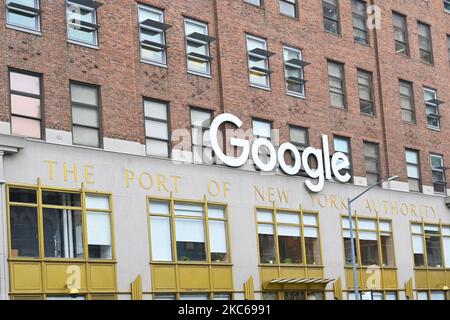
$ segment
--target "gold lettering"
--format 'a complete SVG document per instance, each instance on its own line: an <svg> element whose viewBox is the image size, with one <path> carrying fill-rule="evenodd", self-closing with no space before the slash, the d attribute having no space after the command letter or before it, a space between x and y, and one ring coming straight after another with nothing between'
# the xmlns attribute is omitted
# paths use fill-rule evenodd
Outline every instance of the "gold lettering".
<svg viewBox="0 0 450 320"><path fill-rule="evenodd" d="M407 204L403 203L401 205L401 212L403 216L407 216L408 214L408 208Z"/></svg>
<svg viewBox="0 0 450 320"><path fill-rule="evenodd" d="M173 180L174 189L175 193L179 193L179 180L182 178L179 176L171 176L171 177Z"/></svg>
<svg viewBox="0 0 450 320"><path fill-rule="evenodd" d="M166 186L166 178L165 176L161 174L157 174L157 181L158 191L161 191L161 186L166 192L170 192L169 191Z"/></svg>
<svg viewBox="0 0 450 320"><path fill-rule="evenodd" d="M268 199L270 202L274 202L274 188L270 187L268 189Z"/></svg>
<svg viewBox="0 0 450 320"><path fill-rule="evenodd" d="M146 190L150 190L153 186L153 181L152 177L149 173L145 172L143 172L139 177L139 184L141 187L142 188ZM147 180L148 184L146 185L144 180L144 176L145 177L149 178Z"/></svg>
<svg viewBox="0 0 450 320"><path fill-rule="evenodd" d="M135 176L134 172L130 170L125 170L125 178L126 188L128 189L130 186L130 181L134 180Z"/></svg>
<svg viewBox="0 0 450 320"><path fill-rule="evenodd" d="M265 201L264 192L259 189L258 188L257 186L253 185L253 186L255 193L255 201L258 201L258 196L260 199L260 200L264 202Z"/></svg>
<svg viewBox="0 0 450 320"><path fill-rule="evenodd" d="M321 194L318 198L318 203L321 208L325 208L327 205L327 196L323 194Z"/></svg>
<svg viewBox="0 0 450 320"><path fill-rule="evenodd" d="M230 183L228 182L224 182L224 196L225 198L228 197L228 193L230 190Z"/></svg>
<svg viewBox="0 0 450 320"><path fill-rule="evenodd" d="M57 163L56 161L47 160L43 162L47 164L48 164L49 172L49 176L48 174L49 180L53 180L54 178L54 165L58 164Z"/></svg>
<svg viewBox="0 0 450 320"><path fill-rule="evenodd" d="M281 190L277 189L277 191L280 203L283 203L283 200L287 205L288 201L288 197L287 194L285 190Z"/></svg>
<svg viewBox="0 0 450 320"><path fill-rule="evenodd" d="M68 170L68 167L66 162L65 161L63 165L64 173L64 181L67 182L68 180L68 174L73 174L73 180L74 182L78 182L77 168L77 164L73 164L73 170Z"/></svg>
<svg viewBox="0 0 450 320"><path fill-rule="evenodd" d="M413 216L417 217L417 213L415 204L411 204L410 207L412 217Z"/></svg>
<svg viewBox="0 0 450 320"><path fill-rule="evenodd" d="M337 204L336 200L337 202L336 196L332 195L330 195L330 206L331 208L335 207L333 208L338 209Z"/></svg>
<svg viewBox="0 0 450 320"><path fill-rule="evenodd" d="M216 197L219 195L220 191L220 187L218 182L213 180L209 181L208 180L207 188L208 186L208 192L211 196ZM214 187L214 191L213 193L213 189Z"/></svg>
<svg viewBox="0 0 450 320"><path fill-rule="evenodd" d="M95 166L89 165L85 165L84 168L84 182L87 184L95 184L95 181L91 180L92 176L93 178L94 173L90 171L92 169L93 171L94 167Z"/></svg>
<svg viewBox="0 0 450 320"><path fill-rule="evenodd" d="M397 216L399 214L398 209L398 207L396 202L390 202L391 206L391 214L394 215L394 211Z"/></svg>

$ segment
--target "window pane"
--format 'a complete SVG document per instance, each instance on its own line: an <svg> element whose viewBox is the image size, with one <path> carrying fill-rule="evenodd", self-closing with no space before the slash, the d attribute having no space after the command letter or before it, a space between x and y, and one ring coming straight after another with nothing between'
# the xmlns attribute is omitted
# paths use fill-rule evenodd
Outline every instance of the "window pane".
<svg viewBox="0 0 450 320"><path fill-rule="evenodd" d="M444 237L443 240L444 251L445 267L450 267L450 237Z"/></svg>
<svg viewBox="0 0 450 320"><path fill-rule="evenodd" d="M224 207L208 206L208 218L211 219L215 218L220 219L224 219L225 217L225 209Z"/></svg>
<svg viewBox="0 0 450 320"><path fill-rule="evenodd" d="M44 239L45 257L58 258L83 258L83 232L81 211L68 210L64 209L57 209L43 208Z"/></svg>
<svg viewBox="0 0 450 320"><path fill-rule="evenodd" d="M320 245L317 228L305 228L304 232L305 234L305 239L306 257L307 261L305 262L309 265L314 265L321 264Z"/></svg>
<svg viewBox="0 0 450 320"><path fill-rule="evenodd" d="M170 218L152 216L150 219L151 231L150 229L151 235L152 261L172 261L172 238L171 233Z"/></svg>
<svg viewBox="0 0 450 320"><path fill-rule="evenodd" d="M84 127L73 126L72 131L73 129L73 143L79 145L89 146L94 147L99 147L99 130L97 129L86 128Z"/></svg>
<svg viewBox="0 0 450 320"><path fill-rule="evenodd" d="M25 189L9 188L9 201L11 202L26 203L33 203L33 204L37 203L37 201L36 190L29 189Z"/></svg>
<svg viewBox="0 0 450 320"><path fill-rule="evenodd" d="M158 140L148 139L146 141L146 146L147 154L162 157L168 157L169 155L169 147L168 142Z"/></svg>
<svg viewBox="0 0 450 320"><path fill-rule="evenodd" d="M145 100L144 102L145 116L162 120L167 120L167 104L148 100Z"/></svg>
<svg viewBox="0 0 450 320"><path fill-rule="evenodd" d="M362 265L368 266L369 265L379 265L378 245L377 236L376 232L360 232L359 235L360 243L361 261Z"/></svg>
<svg viewBox="0 0 450 320"><path fill-rule="evenodd" d="M303 224L306 225L317 226L318 224L317 220L317 216L312 214L303 214Z"/></svg>
<svg viewBox="0 0 450 320"><path fill-rule="evenodd" d="M38 231L37 212L37 208L26 207L10 206L11 250L11 257L39 257L39 242Z"/></svg>
<svg viewBox="0 0 450 320"><path fill-rule="evenodd" d="M280 259L280 263L289 264L302 262L302 242L300 232L300 227L286 226L278 226L278 240Z"/></svg>
<svg viewBox="0 0 450 320"><path fill-rule="evenodd" d="M71 84L71 98L72 102L75 102L89 105L96 106L98 105L98 89L94 87L85 85L73 84Z"/></svg>
<svg viewBox="0 0 450 320"><path fill-rule="evenodd" d="M427 254L428 266L431 267L442 267L441 245L441 241L440 236L431 236L427 235L425 239Z"/></svg>
<svg viewBox="0 0 450 320"><path fill-rule="evenodd" d="M271 136L271 123L269 122L254 120L253 121L253 135L260 137L270 138Z"/></svg>
<svg viewBox="0 0 450 320"><path fill-rule="evenodd" d="M10 82L11 90L31 94L40 95L40 78L38 77L16 72L10 72Z"/></svg>
<svg viewBox="0 0 450 320"><path fill-rule="evenodd" d="M40 106L41 104L40 99L27 97L13 94L11 94L11 110L13 114L26 116L36 118L41 118Z"/></svg>
<svg viewBox="0 0 450 320"><path fill-rule="evenodd" d="M275 248L274 229L273 225L264 225L258 224L258 238L259 242L260 262L264 263L275 264Z"/></svg>
<svg viewBox="0 0 450 320"><path fill-rule="evenodd" d="M69 193L50 191L43 191L42 194L42 204L53 205L71 207L81 207L81 195L77 193Z"/></svg>
<svg viewBox="0 0 450 320"><path fill-rule="evenodd" d="M201 205L188 204L184 204L176 203L174 207L175 213L175 215L180 216L189 216L202 217L204 214L204 207Z"/></svg>
<svg viewBox="0 0 450 320"><path fill-rule="evenodd" d="M87 194L86 197L86 208L91 209L109 210L109 197L107 196L103 196Z"/></svg>
<svg viewBox="0 0 450 320"><path fill-rule="evenodd" d="M392 235L387 233L381 233L380 237L381 241L381 247L383 259L383 266L394 266L395 262L394 261L394 252Z"/></svg>
<svg viewBox="0 0 450 320"><path fill-rule="evenodd" d="M257 211L257 216L258 222L273 222L273 215L272 211L260 210Z"/></svg>
<svg viewBox="0 0 450 320"><path fill-rule="evenodd" d="M296 213L281 212L277 212L277 223L285 223L296 224L300 224L300 215Z"/></svg>
<svg viewBox="0 0 450 320"><path fill-rule="evenodd" d="M211 251L211 261L216 262L222 262L228 260L227 244L226 227L226 223L223 221L218 221L210 220L209 223L210 253Z"/></svg>
<svg viewBox="0 0 450 320"><path fill-rule="evenodd" d="M176 219L176 239L178 260L183 261L206 261L206 251L204 229L204 224L203 220Z"/></svg>
<svg viewBox="0 0 450 320"><path fill-rule="evenodd" d="M106 212L93 212L89 211L86 212L87 230L87 234L89 254L89 258L100 259L111 259L112 257L111 225L110 220L110 214Z"/></svg>
<svg viewBox="0 0 450 320"><path fill-rule="evenodd" d="M150 205L150 212L153 214L161 214L168 215L170 214L169 203L167 202L165 202L151 201L149 207Z"/></svg>
<svg viewBox="0 0 450 320"><path fill-rule="evenodd" d="M424 258L424 246L423 239L422 235L414 235L412 236L413 244L413 249L415 265L417 267L422 267L425 265Z"/></svg>
<svg viewBox="0 0 450 320"><path fill-rule="evenodd" d="M209 128L211 123L211 113L195 109L191 109L191 124L198 127Z"/></svg>
<svg viewBox="0 0 450 320"><path fill-rule="evenodd" d="M73 106L72 109L72 120L73 124L91 127L97 128L99 127L98 110L93 108L87 107L88 108L84 107Z"/></svg>
<svg viewBox="0 0 450 320"><path fill-rule="evenodd" d="M279 1L280 5L280 11L281 13L292 17L296 17L296 11L295 0L291 1L281 0Z"/></svg>
<svg viewBox="0 0 450 320"><path fill-rule="evenodd" d="M34 138L41 139L41 122L38 120L29 119L20 117L12 116L11 119L11 134L15 135Z"/></svg>

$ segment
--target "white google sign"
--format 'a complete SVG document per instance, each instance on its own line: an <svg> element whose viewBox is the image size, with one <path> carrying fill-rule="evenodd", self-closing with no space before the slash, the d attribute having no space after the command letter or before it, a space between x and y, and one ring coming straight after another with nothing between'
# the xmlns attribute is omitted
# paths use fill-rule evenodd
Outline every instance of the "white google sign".
<svg viewBox="0 0 450 320"><path fill-rule="evenodd" d="M309 179L304 182L307 188L313 192L320 192L324 186L325 179L330 180L333 174L335 179L343 183L348 182L351 178L350 173L341 174L340 170L347 168L350 164L349 160L346 155L341 152L337 152L333 154L330 161L330 155L328 139L326 135L322 135L322 150L311 147L306 148L301 155L297 148L292 143L283 143L277 150L269 140L261 138L255 140L251 146L249 140L231 137L230 141L230 145L242 148L242 154L238 157L232 157L225 155L218 142L218 137L219 127L226 122L234 124L239 129L242 125L242 121L234 115L228 113L224 113L215 118L210 127L210 137L212 147L217 157L225 164L231 167L239 167L245 164L249 158L250 153L255 164L260 170L268 172L273 170L278 162L280 167L285 174L292 175L297 175L302 167L310 178L318 180L315 184ZM269 151L270 157L267 163L261 160L259 154L259 149L264 146ZM287 164L284 156L287 151L290 151L294 160L292 165ZM317 168L311 168L308 162L310 157L314 157L317 164Z"/></svg>

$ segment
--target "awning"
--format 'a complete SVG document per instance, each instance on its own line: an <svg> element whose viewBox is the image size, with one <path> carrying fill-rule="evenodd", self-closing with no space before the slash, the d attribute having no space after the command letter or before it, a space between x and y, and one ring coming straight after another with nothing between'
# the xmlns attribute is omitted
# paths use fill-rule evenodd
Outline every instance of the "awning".
<svg viewBox="0 0 450 320"><path fill-rule="evenodd" d="M288 289L307 289L311 287L325 287L329 283L334 281L334 279L324 278L276 278L270 281L269 281L264 284L264 289L281 289L279 288Z"/></svg>

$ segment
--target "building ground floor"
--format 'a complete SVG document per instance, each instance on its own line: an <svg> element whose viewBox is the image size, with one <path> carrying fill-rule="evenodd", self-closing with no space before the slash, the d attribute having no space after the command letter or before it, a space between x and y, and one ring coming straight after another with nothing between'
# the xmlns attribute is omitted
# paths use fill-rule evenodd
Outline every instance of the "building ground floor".
<svg viewBox="0 0 450 320"><path fill-rule="evenodd" d="M232 299L339 300L354 299L350 228L346 199L365 190L362 186L327 182L321 193L311 193L304 186L304 178L217 166L180 163L162 159L131 155L73 146L66 146L0 135L1 162L0 169L0 298L5 299L198 299ZM447 299L450 282L450 209L446 206L444 197L391 190L387 187L374 189L354 203L356 236L357 275L362 299Z"/></svg>

